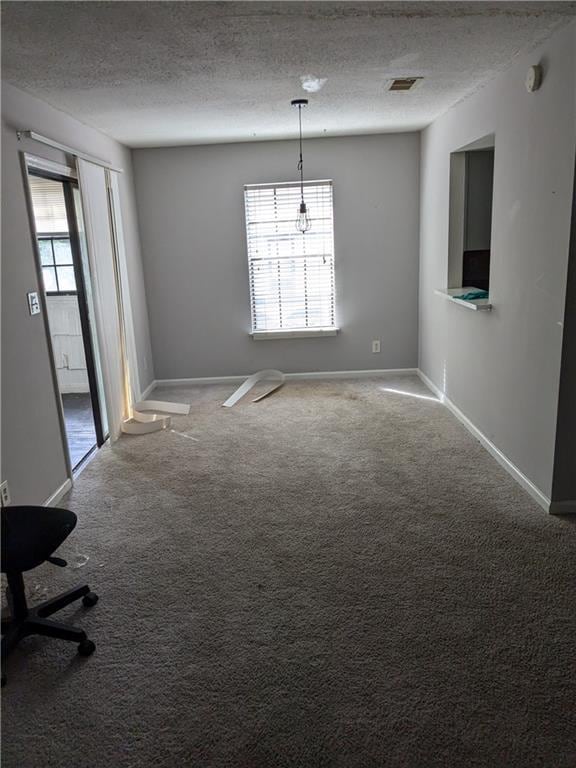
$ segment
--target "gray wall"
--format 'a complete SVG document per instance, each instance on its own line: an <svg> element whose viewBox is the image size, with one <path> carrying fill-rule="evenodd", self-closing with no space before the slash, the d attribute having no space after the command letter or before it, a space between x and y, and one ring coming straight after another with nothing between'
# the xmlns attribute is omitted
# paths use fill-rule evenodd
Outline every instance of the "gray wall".
<svg viewBox="0 0 576 768"><path fill-rule="evenodd" d="M423 132L421 157L420 306L420 367L448 397L548 498L551 494L565 300L574 159L575 115L575 28L572 24L555 35L540 49L516 59L514 65L477 93L450 110ZM490 290L495 309L490 313L471 312L435 294L434 290L447 284L449 153L493 132L495 136L494 198ZM545 68L542 89L530 95L523 83L528 67L540 60Z"/></svg>
<svg viewBox="0 0 576 768"><path fill-rule="evenodd" d="M133 196L130 150L31 96L3 83L2 88L2 351L1 401L2 479L8 479L13 503L42 503L66 480L66 471L57 413L57 402L50 371L47 343L42 316L29 317L26 299L27 292L39 289L35 267L33 244L26 204L20 152L24 151L61 162L63 155L29 139L19 143L16 134L17 129L31 129L78 149L109 160L124 168L121 187L129 276L136 330L141 383L145 386L154 380L135 206Z"/></svg>
<svg viewBox="0 0 576 768"><path fill-rule="evenodd" d="M157 378L180 378L246 374L270 366L289 372L414 367L417 362L417 334L419 135L413 134L309 140L305 144L305 178L334 180L335 255L338 337L313 339L254 341L250 338L250 306L244 221L243 184L291 180L296 178L297 143L291 141L134 150L133 158L155 369ZM371 353L371 340L380 338L381 354Z"/></svg>

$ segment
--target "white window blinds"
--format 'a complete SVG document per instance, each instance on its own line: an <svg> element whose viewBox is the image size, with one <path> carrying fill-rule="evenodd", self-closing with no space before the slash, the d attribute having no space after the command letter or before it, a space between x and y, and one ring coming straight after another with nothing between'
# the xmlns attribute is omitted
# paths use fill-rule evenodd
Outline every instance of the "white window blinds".
<svg viewBox="0 0 576 768"><path fill-rule="evenodd" d="M30 175L29 182L37 234L58 233L68 233L68 228L65 201L62 182Z"/></svg>
<svg viewBox="0 0 576 768"><path fill-rule="evenodd" d="M304 197L311 220L311 229L305 233L298 232L295 224L300 202L300 183L286 183L245 186L245 208L253 332L262 331L315 329L329 329L335 326L332 181L312 181L304 183Z"/></svg>

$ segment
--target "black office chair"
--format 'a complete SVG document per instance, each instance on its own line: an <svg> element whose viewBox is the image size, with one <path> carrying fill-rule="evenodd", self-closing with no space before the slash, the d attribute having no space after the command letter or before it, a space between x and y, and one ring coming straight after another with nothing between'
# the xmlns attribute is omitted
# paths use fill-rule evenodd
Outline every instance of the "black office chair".
<svg viewBox="0 0 576 768"><path fill-rule="evenodd" d="M70 625L49 620L47 617L80 598L86 607L92 607L98 602L98 596L85 585L74 589L31 608L27 606L23 573L37 567L46 561L58 566L67 566L66 560L51 556L73 530L77 521L77 516L69 510L50 507L24 506L10 506L1 509L1 541L2 572L6 574L8 583L7 596L10 616L2 619L1 657L2 661L2 685L5 685L4 665L8 655L24 637L37 634L78 643L78 653L83 656L90 656L95 651L95 644L88 639L85 632Z"/></svg>

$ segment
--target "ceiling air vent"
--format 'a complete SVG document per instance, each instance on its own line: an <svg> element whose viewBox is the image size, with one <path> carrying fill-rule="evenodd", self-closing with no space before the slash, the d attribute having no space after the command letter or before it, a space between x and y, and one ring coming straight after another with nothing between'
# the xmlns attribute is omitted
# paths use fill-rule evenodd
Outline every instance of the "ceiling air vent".
<svg viewBox="0 0 576 768"><path fill-rule="evenodd" d="M390 81L389 80L389 85L388 90L393 91L408 91L413 89L422 79L421 77L406 77L404 78L396 78Z"/></svg>

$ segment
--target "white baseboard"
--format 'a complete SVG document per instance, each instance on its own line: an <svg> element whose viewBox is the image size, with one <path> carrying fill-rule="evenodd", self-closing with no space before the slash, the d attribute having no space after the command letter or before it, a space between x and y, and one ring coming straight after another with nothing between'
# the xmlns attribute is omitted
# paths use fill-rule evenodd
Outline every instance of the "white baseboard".
<svg viewBox="0 0 576 768"><path fill-rule="evenodd" d="M157 382L154 378L152 381L141 394L139 400L143 401L146 400L151 393L155 388L157 386Z"/></svg>
<svg viewBox="0 0 576 768"><path fill-rule="evenodd" d="M248 376L239 375L239 376L206 377L192 378L158 379L154 381L155 388L160 386L173 387L199 385L206 385L224 383L228 383L230 384L243 382Z"/></svg>
<svg viewBox="0 0 576 768"><path fill-rule="evenodd" d="M550 514L559 515L572 514L576 514L576 500L568 500L564 501L552 501L550 505Z"/></svg>
<svg viewBox="0 0 576 768"><path fill-rule="evenodd" d="M418 374L422 381L459 420L468 430L496 460L530 495L546 512L552 512L550 499L491 441L469 420L462 411L449 400L446 395L418 368Z"/></svg>
<svg viewBox="0 0 576 768"><path fill-rule="evenodd" d="M401 368L397 369L372 369L344 371L312 372L298 373L289 373L285 374L286 380L309 379L351 379L389 376L398 375L403 375L416 374L418 369L414 368Z"/></svg>
<svg viewBox="0 0 576 768"><path fill-rule="evenodd" d="M418 374L418 368L399 368L397 369L382 369L360 370L285 373L285 380L310 379L332 379L361 378L397 375ZM242 375L211 377L168 379L159 379L152 383L147 391L148 395L156 386L182 386L227 383L225 384L242 383L251 373Z"/></svg>
<svg viewBox="0 0 576 768"><path fill-rule="evenodd" d="M57 504L63 497L72 487L72 481L68 477L65 482L44 502L43 506L53 506Z"/></svg>
<svg viewBox="0 0 576 768"><path fill-rule="evenodd" d="M432 393L436 395L441 402L445 402L446 399L444 393L435 385L433 381L426 376L420 369L417 369L417 373L419 377Z"/></svg>

